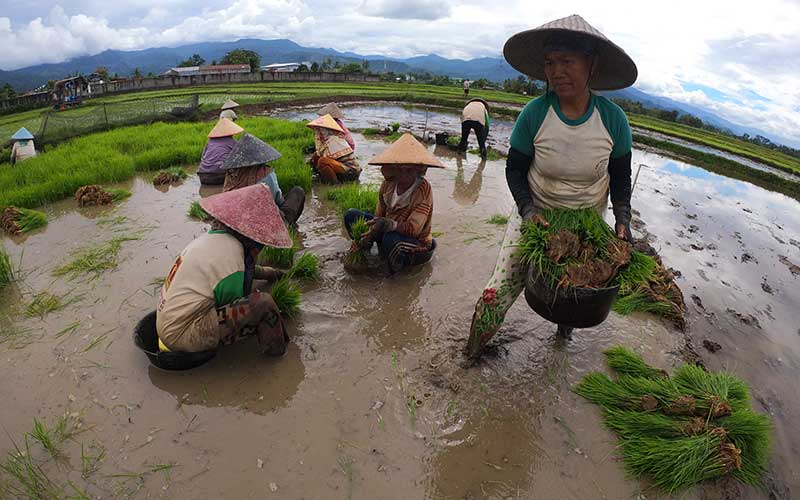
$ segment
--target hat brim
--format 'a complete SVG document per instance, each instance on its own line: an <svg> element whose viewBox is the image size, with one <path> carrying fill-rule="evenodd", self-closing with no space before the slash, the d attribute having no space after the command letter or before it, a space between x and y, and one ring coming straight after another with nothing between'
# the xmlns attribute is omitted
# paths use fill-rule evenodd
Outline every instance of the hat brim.
<svg viewBox="0 0 800 500"><path fill-rule="evenodd" d="M560 28L536 28L515 34L506 43L503 51L506 61L513 67L520 72L538 80L546 81L546 76L544 70L545 42L552 34L570 34L578 36L591 37L596 43L594 69L594 76L590 79L589 87L594 90L616 90L631 87L638 77L638 69L633 61L622 48L610 41L586 32Z"/></svg>
<svg viewBox="0 0 800 500"><path fill-rule="evenodd" d="M264 165L279 159L282 156L280 152L262 140L248 133L242 137L228 155L223 163L224 170L229 170Z"/></svg>
<svg viewBox="0 0 800 500"><path fill-rule="evenodd" d="M293 243L270 190L265 184L259 183L251 186L222 193L205 198L200 201L200 205L204 210L221 223L242 235L260 244L277 248L291 248Z"/></svg>
<svg viewBox="0 0 800 500"><path fill-rule="evenodd" d="M240 107L240 104L236 103L235 101L229 100L227 100L220 109L223 110L232 109Z"/></svg>
<svg viewBox="0 0 800 500"><path fill-rule="evenodd" d="M326 129L334 131L340 133L340 134L345 132L338 124L332 116L328 114L326 114L315 119L306 124L306 126L313 129L315 128Z"/></svg>
<svg viewBox="0 0 800 500"><path fill-rule="evenodd" d="M405 133L387 149L377 155L368 162L369 165L383 166L412 167L441 168L446 168L443 164L409 133Z"/></svg>
<svg viewBox="0 0 800 500"><path fill-rule="evenodd" d="M244 132L243 128L227 118L221 118L207 136L209 138L216 138L229 137Z"/></svg>

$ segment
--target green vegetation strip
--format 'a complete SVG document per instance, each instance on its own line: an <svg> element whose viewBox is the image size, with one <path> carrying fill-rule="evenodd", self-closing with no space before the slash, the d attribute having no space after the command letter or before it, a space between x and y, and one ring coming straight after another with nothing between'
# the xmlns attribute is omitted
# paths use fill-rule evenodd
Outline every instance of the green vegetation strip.
<svg viewBox="0 0 800 500"><path fill-rule="evenodd" d="M520 247L522 261L535 269L537 276L543 277L551 288L560 290L562 294L568 294L570 286L565 280L570 265L578 263L587 247L591 248L601 260L610 260L611 252L618 250L617 237L595 209L569 210L544 210L542 216L549 224L548 228L528 222L523 225ZM613 309L620 314L629 314L636 311L650 312L682 324L684 309L681 292L665 269L652 257L637 250L631 250L629 262L621 268L606 286L620 286L619 293ZM576 235L582 249L575 255L561 257L555 261L551 258L551 240L562 231Z"/></svg>
<svg viewBox="0 0 800 500"><path fill-rule="evenodd" d="M3 246L0 246L0 288L2 288L10 283L14 280L14 276L11 263L11 260L7 252Z"/></svg>
<svg viewBox="0 0 800 500"><path fill-rule="evenodd" d="M349 209L355 209L367 212L374 213L377 207L378 199L378 185L351 183L331 188L326 192L326 198L334 203L339 213L343 215Z"/></svg>
<svg viewBox="0 0 800 500"><path fill-rule="evenodd" d="M708 153L701 152L681 145L640 135L634 134L634 142L656 148L674 156L681 160L687 159L698 166L710 171L729 177L745 181L769 190L779 192L800 201L800 179L797 181L789 180L769 172L748 167L737 162Z"/></svg>
<svg viewBox="0 0 800 500"><path fill-rule="evenodd" d="M618 346L605 351L609 366L618 374L615 380L600 372L589 373L575 388L575 392L590 401L601 406L606 426L617 434L620 441L619 452L629 473L635 477L647 477L654 485L674 494L702 481L728 475L748 485L760 486L769 459L772 424L768 416L754 412L751 407L749 390L744 382L730 374L722 372L711 373L695 365L686 364L677 368L671 377L662 371L647 365L641 357L626 348Z"/></svg>
<svg viewBox="0 0 800 500"><path fill-rule="evenodd" d="M79 187L91 184L103 184L123 181L141 172L155 171L171 167L198 163L207 139L206 135L213 124L202 122L198 123L158 123L112 130L70 140L26 161L25 168L0 169L0 210L10 205L29 208L71 197ZM253 118L238 121L247 131L267 141L282 153L283 157L273 163L281 187L285 192L297 185L309 192L312 182L312 171L305 161L303 150L314 144L311 131L301 124L269 118Z"/></svg>

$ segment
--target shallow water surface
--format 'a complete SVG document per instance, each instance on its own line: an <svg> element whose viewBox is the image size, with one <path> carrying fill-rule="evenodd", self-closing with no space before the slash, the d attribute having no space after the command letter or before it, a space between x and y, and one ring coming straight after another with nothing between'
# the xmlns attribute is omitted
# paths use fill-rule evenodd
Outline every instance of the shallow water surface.
<svg viewBox="0 0 800 500"><path fill-rule="evenodd" d="M628 480L614 455L615 439L602 425L597 408L575 396L569 388L590 370L603 369L602 349L620 343L635 349L653 364L668 369L680 362L686 339L672 327L646 315L612 316L599 327L578 331L566 345L554 340L554 326L535 316L520 298L498 337L498 353L471 370L459 367L473 306L493 268L503 228L485 222L491 215L508 213L514 206L505 184L503 161L483 162L474 154L458 157L445 148L432 148L448 168L428 172L435 199L434 229L439 245L432 263L394 277L349 275L340 261L348 247L338 216L324 199L325 186L316 186L299 224L304 248L321 256L321 281L305 285L301 315L289 324L293 342L286 356L270 360L254 354L254 342L232 346L205 367L181 374L155 370L130 341L134 324L156 305L157 286L151 281L164 275L181 249L208 227L185 216L191 201L214 191L201 190L196 175L162 193L140 178L127 184L134 195L114 209L84 210L67 201L46 207L52 218L49 226L23 239L3 241L15 262L21 262L25 278L17 289L4 293L0 324L30 329L26 342L1 344L0 386L8 404L0 405L0 420L11 437L30 430L33 417L49 420L66 412L78 414L89 429L75 439L107 450L91 491L110 498L122 474L138 473L156 464L177 463L168 473L146 473L133 497L206 498L458 499L659 497L644 483ZM790 198L657 155L635 151L634 162L649 165L641 171L633 199L636 235L649 237L667 265L682 272L679 281L688 305L689 337L698 349L705 338L722 344L722 351L702 354L709 368L731 370L752 385L757 407L774 415L776 426L775 450L768 487L781 499L800 489L796 460L800 442L793 425L800 417L800 390L796 384L800 355L798 279L783 261L800 264L800 205ZM93 280L70 282L50 276L75 248L123 234L136 234L141 238L123 244L120 267ZM79 302L43 318L25 319L15 307L43 289L80 296ZM684 498L763 498L763 492L732 486L707 485L690 491ZM357 135L357 154L363 164L387 144ZM366 166L362 182L379 182L378 170ZM391 108L391 121L404 121L399 111ZM457 126L429 116L429 124ZM359 109L346 108L350 125ZM11 450L9 439L2 439L0 452ZM77 322L74 332L55 335Z"/></svg>

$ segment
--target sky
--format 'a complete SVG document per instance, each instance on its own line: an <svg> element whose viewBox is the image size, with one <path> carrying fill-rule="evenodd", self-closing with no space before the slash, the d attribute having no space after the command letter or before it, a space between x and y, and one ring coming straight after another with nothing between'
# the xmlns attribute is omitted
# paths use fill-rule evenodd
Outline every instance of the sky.
<svg viewBox="0 0 800 500"><path fill-rule="evenodd" d="M0 68L7 70L115 49L130 50L205 41L230 41L242 38L288 38L304 46L333 48L342 51L403 57L435 53L448 58L501 57L504 41L515 33L576 12L631 55L640 70L636 88L705 108L732 122L764 130L770 138L800 148L800 0L721 1L703 0L661 2L631 1L561 0L557 2L532 2L528 0L461 1L449 0L163 0L0 0Z"/></svg>

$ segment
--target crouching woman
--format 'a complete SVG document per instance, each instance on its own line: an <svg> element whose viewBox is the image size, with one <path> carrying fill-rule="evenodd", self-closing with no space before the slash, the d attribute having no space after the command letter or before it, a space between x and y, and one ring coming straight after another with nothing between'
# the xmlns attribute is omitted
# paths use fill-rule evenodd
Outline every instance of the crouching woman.
<svg viewBox="0 0 800 500"><path fill-rule="evenodd" d="M386 150L372 159L368 164L382 166L381 171L385 179L380 186L378 201L374 215L350 208L345 215L344 222L348 232L352 236L351 226L360 218L366 219L369 230L356 244L363 250L371 249L373 242L378 243L381 256L387 260L391 271L396 272L406 266L423 264L432 258L436 243L432 236L431 225L433 209L433 198L431 186L424 176L428 168L444 168L441 162L411 135L406 133Z"/></svg>
<svg viewBox="0 0 800 500"><path fill-rule="evenodd" d="M231 344L250 335L256 335L262 354L283 355L289 339L277 307L269 294L259 290L261 284L279 279L282 272L255 265L257 256L264 246L289 247L293 244L267 186L260 184L216 195L202 200L200 206L215 219L210 231L191 242L177 258L161 290L156 319L159 347L163 351L198 352L216 348L220 344Z"/></svg>

